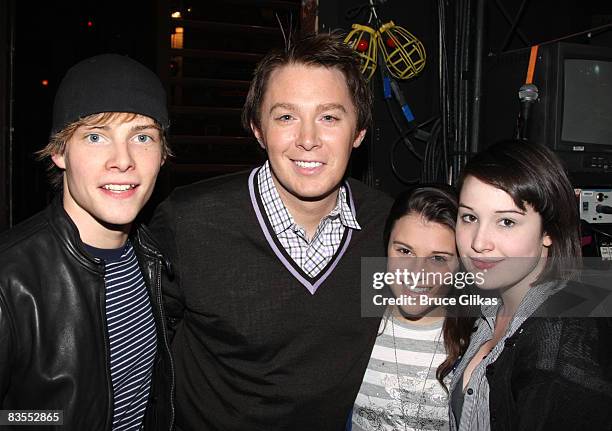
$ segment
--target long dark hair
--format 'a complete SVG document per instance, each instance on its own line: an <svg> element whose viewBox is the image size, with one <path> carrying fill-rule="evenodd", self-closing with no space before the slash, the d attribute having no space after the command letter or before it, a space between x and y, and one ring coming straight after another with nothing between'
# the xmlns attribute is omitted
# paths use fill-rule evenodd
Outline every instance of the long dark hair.
<svg viewBox="0 0 612 431"><path fill-rule="evenodd" d="M462 171L458 184L460 191L466 177L472 176L509 194L517 207L525 210L525 204L529 204L542 217L542 230L552 239L552 244L549 248L545 267L533 285L553 279L568 278L573 275L572 269L577 269L581 255L581 249L579 227L580 220L574 191L559 159L551 150L541 145L520 141L501 141L485 149L470 160Z"/></svg>
<svg viewBox="0 0 612 431"><path fill-rule="evenodd" d="M383 237L386 250L395 223L401 218L410 214L419 214L425 221L438 223L446 226L454 231L456 227L458 204L457 192L453 187L443 184L431 184L410 189L401 193L396 199L387 218ZM442 331L444 345L447 357L437 368L436 377L446 391L447 389L443 380L451 371L458 358L464 353L469 343L475 318L471 317L463 317L454 315L447 315L444 321ZM451 289L455 295L456 289Z"/></svg>

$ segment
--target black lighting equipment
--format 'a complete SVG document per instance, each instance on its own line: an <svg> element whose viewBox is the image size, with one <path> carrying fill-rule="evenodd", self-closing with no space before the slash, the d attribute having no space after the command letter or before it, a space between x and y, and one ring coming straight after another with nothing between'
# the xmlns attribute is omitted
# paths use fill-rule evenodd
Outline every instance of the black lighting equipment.
<svg viewBox="0 0 612 431"><path fill-rule="evenodd" d="M556 42L538 47L532 83L539 89L536 94L525 94L525 84L530 54L529 50L510 52L488 60L485 70L485 86L482 143L486 146L498 140L516 137L546 145L555 151L564 163L575 186L612 186L612 48L560 42ZM529 113L528 119L524 119L527 108Z"/></svg>

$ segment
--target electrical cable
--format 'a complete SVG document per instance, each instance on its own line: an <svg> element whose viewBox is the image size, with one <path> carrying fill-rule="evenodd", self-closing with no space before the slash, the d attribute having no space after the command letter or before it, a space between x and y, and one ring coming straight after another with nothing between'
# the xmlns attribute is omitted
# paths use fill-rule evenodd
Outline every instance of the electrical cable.
<svg viewBox="0 0 612 431"><path fill-rule="evenodd" d="M464 16L463 21L464 26L462 52L462 67L461 71L462 77L462 90L461 103L462 119L461 128L462 132L461 137L461 150L465 153L469 153L469 136L468 131L470 106L470 100L469 95L470 91L469 80L467 79L471 74L470 66L471 64L470 58L471 48L470 44L471 32L471 0L466 0L463 12ZM462 159L461 167L462 169L466 161Z"/></svg>
<svg viewBox="0 0 612 431"><path fill-rule="evenodd" d="M446 26L444 0L439 0L439 14L442 18L440 22L439 45L440 43L439 64L440 92L440 108L441 114L430 118L417 125L412 124L405 132L397 119L390 101L390 97L385 98L390 115L394 124L401 134L392 144L389 158L392 171L397 179L406 184L415 184L418 180L405 178L401 173L396 162L398 145L403 142L405 147L416 157L421 161L422 166L420 178L421 182L438 182L449 183L449 156L447 136L449 132L446 128L450 120L449 109L450 103L445 82L448 78L445 26ZM414 142L418 140L425 142L425 147L421 158L415 148ZM424 127L432 124L430 132L423 131ZM384 81L385 77L384 72L380 71Z"/></svg>
<svg viewBox="0 0 612 431"><path fill-rule="evenodd" d="M445 183L452 184L452 179L449 174L449 169L452 169L449 164L448 154L449 136L449 125L451 120L450 115L450 101L448 93L448 55L446 43L446 11L445 0L438 0L439 40L439 78L440 82L439 87L441 128L444 157Z"/></svg>
<svg viewBox="0 0 612 431"><path fill-rule="evenodd" d="M423 182L429 183L438 182L447 183L446 169L447 165L445 161L446 145L444 141L440 140L442 125L441 117L439 117L432 127L425 151L425 158L421 178Z"/></svg>
<svg viewBox="0 0 612 431"><path fill-rule="evenodd" d="M395 157L394 155L398 144L402 141L401 137L396 139L393 144L389 155L389 159L392 171L392 172L399 181L407 185L411 185L418 184L419 179L407 179L400 173L395 164Z"/></svg>
<svg viewBox="0 0 612 431"><path fill-rule="evenodd" d="M449 137L452 124L451 106L457 110L460 115L465 112L458 103L452 104L449 89L448 53L446 45L446 11L445 0L438 0L439 30L439 68L438 73L440 81L440 114L432 117L418 124L414 121L414 117L399 85L390 75L381 56L376 60L383 85L384 100L391 120L399 135L392 143L389 153L389 161L393 175L402 183L412 185L420 181L416 178L407 178L401 173L397 163L397 151L400 144L405 147L409 154L421 163L420 179L425 182L440 182L449 183L449 171L454 172L449 165ZM353 18L369 9L368 24L373 20L380 26L380 17L376 12L376 5L384 2L380 0L369 0L368 2L351 9L347 12L346 17ZM457 65L462 69L466 60L464 55L459 55L457 48L454 53ZM469 19L468 8L460 9L462 23ZM396 100L401 108L403 115L400 119L399 114L391 101L392 97ZM452 91L462 90L465 85L460 79ZM417 141L425 144L422 152L418 151L415 145ZM371 156L368 170L372 172L374 167ZM456 31L456 37L465 37ZM451 154L462 153L454 150ZM458 47L466 44L460 44L457 38ZM453 78L458 79L456 73ZM451 142L458 142L455 138ZM467 103L466 97L463 103ZM431 130L427 129L431 124ZM456 133L451 136L456 137Z"/></svg>
<svg viewBox="0 0 612 431"><path fill-rule="evenodd" d="M612 234L608 233L598 229L597 229L592 226L594 225L589 223L589 227L592 231L597 233L598 234L603 235L607 237L612 238Z"/></svg>
<svg viewBox="0 0 612 431"><path fill-rule="evenodd" d="M453 137L453 153L455 156L453 160L453 170L456 174L461 166L460 159L458 155L461 151L459 141L459 130L460 84L460 49L461 5L464 0L459 0L455 2L454 15L454 24L453 51L453 72L452 76L453 80L452 91L452 107L451 111L452 118L449 124L449 131Z"/></svg>
<svg viewBox="0 0 612 431"><path fill-rule="evenodd" d="M416 150L408 135L412 133L414 129L412 128L405 130L396 117L391 102L391 92L390 81L392 78L388 76L385 68L383 64L381 64L384 60L379 57L379 72L383 86L384 94L384 100L390 117L399 135L393 143L389 153L389 160L392 172L399 181L407 185L412 185L418 183L418 180L414 180L406 179L399 171L395 162L395 153L399 143L404 143L404 145L418 160L422 160L423 158Z"/></svg>
<svg viewBox="0 0 612 431"><path fill-rule="evenodd" d="M388 75L386 70L382 63L384 60L379 56L379 71L384 88L389 84L389 88L385 89L384 100L393 123L396 129L400 135L399 139L403 140L406 146L414 155L417 159L422 160L422 156L417 152L401 124L396 117L390 101L391 100L390 91L390 82L393 78ZM415 129L413 124L406 132L410 132Z"/></svg>

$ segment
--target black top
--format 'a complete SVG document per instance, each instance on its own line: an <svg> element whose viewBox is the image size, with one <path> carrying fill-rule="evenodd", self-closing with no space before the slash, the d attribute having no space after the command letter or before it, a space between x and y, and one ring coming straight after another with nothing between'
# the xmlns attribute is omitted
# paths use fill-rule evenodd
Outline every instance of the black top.
<svg viewBox="0 0 612 431"><path fill-rule="evenodd" d="M76 227L64 210L60 199L56 199L48 208L0 235L0 410L63 410L63 431L111 431L113 414L111 378L109 368L109 340L107 336L104 297L104 265L85 252ZM165 314L158 300L161 296L160 277L162 258L157 246L145 229L139 226L134 229L130 238L150 297L156 325L159 349L154 368L152 391L147 403L144 429L172 430L173 410L171 403L174 379L166 332L162 324ZM56 427L44 426L36 429L51 429ZM3 431L8 426L0 426Z"/></svg>
<svg viewBox="0 0 612 431"><path fill-rule="evenodd" d="M495 362L488 367L486 374L490 389L489 394L491 430L612 430L612 318L529 317L523 324L506 342L504 349ZM533 315L542 314L537 311Z"/></svg>
<svg viewBox="0 0 612 431"><path fill-rule="evenodd" d="M151 225L171 257L176 275L172 283L163 283L168 309L174 319L180 319L173 344L177 377L177 429L182 430L284 430L342 430L362 380L376 336L380 318L361 318L360 277L361 256L384 256L382 228L391 203L389 198L355 181L349 181L361 230L355 230L329 274L318 276L316 281L321 283L313 295L304 285L310 282L282 261L282 255L265 236L271 234L257 219L257 204L253 202L248 185L248 174L243 173L206 181L178 189L158 208Z"/></svg>
<svg viewBox="0 0 612 431"><path fill-rule="evenodd" d="M107 249L98 248L84 243L83 246L86 252L93 256L93 257L105 262L106 263L116 262L119 261L126 248L125 244L119 248Z"/></svg>

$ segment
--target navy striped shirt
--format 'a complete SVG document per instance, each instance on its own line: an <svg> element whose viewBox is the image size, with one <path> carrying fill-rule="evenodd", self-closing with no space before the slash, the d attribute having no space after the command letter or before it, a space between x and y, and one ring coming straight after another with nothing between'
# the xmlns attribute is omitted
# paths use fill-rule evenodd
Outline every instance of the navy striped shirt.
<svg viewBox="0 0 612 431"><path fill-rule="evenodd" d="M113 391L113 430L141 430L151 384L152 368L157 347L155 325L148 293L133 249L128 240L124 247L111 253L115 250L97 250L87 247L91 253L105 260L106 313L108 334L110 346L110 368Z"/></svg>

